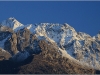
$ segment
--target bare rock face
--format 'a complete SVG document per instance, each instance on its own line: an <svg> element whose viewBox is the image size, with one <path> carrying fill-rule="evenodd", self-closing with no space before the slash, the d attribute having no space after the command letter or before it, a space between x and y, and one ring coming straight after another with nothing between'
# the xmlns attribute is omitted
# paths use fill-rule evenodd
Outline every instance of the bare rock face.
<svg viewBox="0 0 100 75"><path fill-rule="evenodd" d="M26 29L24 30L23 31L23 32L20 31L16 33L12 33L11 37L5 42L5 49L9 51L10 53L14 55L19 51L23 51L25 47L27 47L30 43L29 44L30 38L30 31Z"/></svg>
<svg viewBox="0 0 100 75"><path fill-rule="evenodd" d="M16 54L18 50L17 49L17 45L16 47L17 43L17 35L14 33L13 32L11 39L10 38L11 45L11 49L14 55L15 54Z"/></svg>
<svg viewBox="0 0 100 75"><path fill-rule="evenodd" d="M62 57L59 53L57 49L58 48L56 48L50 43L44 40L38 40L38 44L40 45L37 45L41 48L42 52L38 54L28 58L27 59L23 61L24 62L18 65L19 64L13 64L13 63L8 61L4 61L0 62L0 73L12 74L16 74L14 73L19 74L94 74L95 72L95 70L87 67L85 67L82 65L77 64L73 62L68 58ZM30 61L30 62L26 64L24 64L28 61ZM35 39L34 41L36 41ZM30 60L31 58L31 61ZM22 65L23 64L25 65ZM5 66L2 66L3 65Z"/></svg>
<svg viewBox="0 0 100 75"><path fill-rule="evenodd" d="M29 46L30 42L30 31L28 29L24 28L24 29L19 31L15 34L17 34L17 43L18 41L17 47L19 51L24 51L24 48L28 46Z"/></svg>
<svg viewBox="0 0 100 75"><path fill-rule="evenodd" d="M0 25L0 32L7 32L7 31L11 33L15 32L13 30L13 29L6 26Z"/></svg>
<svg viewBox="0 0 100 75"><path fill-rule="evenodd" d="M92 68L100 70L100 33L97 34L97 36L92 37L89 35L85 33L81 32L76 32L74 28L67 24L59 24L47 23L43 23L32 25L34 24L24 25L19 22L14 18L10 18L7 20L3 21L0 25L0 47L3 49L0 49L0 60L7 60L11 57L12 60L16 62L23 61L27 59L29 57L33 55L36 55L35 61L31 62L38 65L37 66L34 65L31 70L33 74L34 73L38 73L35 71L33 72L33 69L38 67L40 68L38 64L41 64L40 65L41 67L45 67L45 69L44 68L41 70L44 70L46 71L41 73L51 73L49 72L55 73L86 73L84 72L88 73L88 70L89 70L89 73L93 73L91 69L89 68L90 69L85 69L88 68L81 65L87 64L90 67L94 67ZM48 71L48 69L47 67L51 68L51 71ZM40 59L41 59L39 63L38 62L39 60ZM74 60L74 62L71 61ZM42 66L43 63L44 66ZM25 68L25 67L26 66L22 67ZM57 67L58 65L60 67ZM82 67L80 68L79 68L80 66ZM68 68L69 70L69 71L67 70ZM65 57L67 58L62 58ZM60 68L62 69L57 69ZM43 58L43 62L42 60ZM78 65L77 63L78 61ZM55 66L56 64L57 66ZM28 71L27 73L29 73ZM42 61L42 64L41 63ZM29 66L31 65L32 66L31 64ZM53 67L50 67L51 66ZM56 69L53 69L54 68Z"/></svg>
<svg viewBox="0 0 100 75"><path fill-rule="evenodd" d="M33 61L32 59L31 63L24 65L20 67L18 73L20 74L24 73L26 74L30 73L35 74L91 74L95 73L95 70L87 67L85 67L82 65L77 64L73 62L68 58L62 57L60 52L58 52L59 50L53 45L51 43L44 40L40 40L39 43L39 47L41 48L42 52L39 54L34 56Z"/></svg>
<svg viewBox="0 0 100 75"><path fill-rule="evenodd" d="M17 37L15 33L13 33L11 37L5 42L5 46L4 49L7 50L9 51L7 52L9 52L13 55L17 53L18 52L17 47Z"/></svg>
<svg viewBox="0 0 100 75"><path fill-rule="evenodd" d="M14 55L17 54L20 50L20 52L27 51L29 52L29 54L37 53L36 54L40 51L40 49L38 45L39 41L36 36L35 34L31 34L29 30L27 28L23 28L25 29L22 29L15 33L12 33L10 38L6 41L4 47L5 45L4 49L8 51L10 53L12 54L10 55Z"/></svg>
<svg viewBox="0 0 100 75"><path fill-rule="evenodd" d="M0 49L0 61L5 60L10 60L8 59L12 56L11 55L10 53L6 51L1 48Z"/></svg>

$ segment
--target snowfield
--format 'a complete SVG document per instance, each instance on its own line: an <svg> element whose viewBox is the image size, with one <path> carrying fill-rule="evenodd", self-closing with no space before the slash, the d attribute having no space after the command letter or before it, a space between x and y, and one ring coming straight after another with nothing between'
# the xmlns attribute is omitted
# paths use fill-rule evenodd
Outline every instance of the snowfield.
<svg viewBox="0 0 100 75"><path fill-rule="evenodd" d="M52 43L54 43L58 46L59 50L63 52L62 56L66 57L66 56L77 62L81 62L81 64L85 63L83 64L93 67L97 69L100 69L99 66L100 68L100 36L99 32L96 36L92 37L90 35L83 32L78 32L72 27L68 24L67 23L63 24L60 24L56 23L58 24L48 23L32 24L28 24L26 25L22 24L19 22L14 18L10 18L6 20L5 20L0 24L3 26L7 26L11 28L16 32L19 30L24 28L25 27L31 31L31 33L35 34L38 39L44 39ZM27 58L30 55L26 52L22 53L18 52L14 57L13 55L13 59L15 59L19 61L21 61ZM0 46L2 49L4 44L3 44L6 40L7 38L1 41L0 42ZM18 58L15 57L18 56Z"/></svg>

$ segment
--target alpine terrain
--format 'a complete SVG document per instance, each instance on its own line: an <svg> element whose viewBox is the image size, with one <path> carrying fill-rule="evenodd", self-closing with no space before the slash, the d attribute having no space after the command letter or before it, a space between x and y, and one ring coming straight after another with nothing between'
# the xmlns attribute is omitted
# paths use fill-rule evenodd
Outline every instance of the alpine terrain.
<svg viewBox="0 0 100 75"><path fill-rule="evenodd" d="M10 73L8 74L14 73L20 74L22 73L27 74L31 73L46 74L88 74L100 73L99 71L100 69L100 32L95 36L91 37L90 35L83 32L78 32L72 27L66 23L64 24L45 23L33 24L29 24L25 25L16 20L15 18L11 17L6 20L2 21L0 24L0 73Z"/></svg>

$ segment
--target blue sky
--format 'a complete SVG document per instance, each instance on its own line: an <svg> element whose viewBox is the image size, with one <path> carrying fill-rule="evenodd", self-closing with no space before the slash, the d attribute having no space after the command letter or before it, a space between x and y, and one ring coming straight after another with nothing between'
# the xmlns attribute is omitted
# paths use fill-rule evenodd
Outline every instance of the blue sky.
<svg viewBox="0 0 100 75"><path fill-rule="evenodd" d="M83 1L18 1L20 2L16 1L7 1L9 2L5 1L0 1L0 22L10 17L14 17L19 21L24 24L31 24L48 22L51 23L61 23L59 24L67 23L76 29L76 31L79 31L87 33L91 35L92 36L97 34L100 29L100 0L99 2L97 1L85 1L87 2Z"/></svg>

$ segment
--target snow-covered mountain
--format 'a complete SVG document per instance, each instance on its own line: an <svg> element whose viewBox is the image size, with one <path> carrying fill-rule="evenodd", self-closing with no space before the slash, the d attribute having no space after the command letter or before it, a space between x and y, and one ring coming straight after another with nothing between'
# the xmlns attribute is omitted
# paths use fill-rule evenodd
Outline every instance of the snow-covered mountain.
<svg viewBox="0 0 100 75"><path fill-rule="evenodd" d="M2 21L1 25L6 26L11 28L15 31L17 31L18 28L18 30L24 26L23 24L22 24L13 17L11 17L6 20Z"/></svg>
<svg viewBox="0 0 100 75"><path fill-rule="evenodd" d="M100 65L100 34L99 32L96 36L92 37L90 35L83 32L78 32L72 27L66 23L64 24L45 23L35 24L28 24L26 25L22 24L19 22L14 18L10 18L8 19L3 21L0 25L0 38L3 37L5 37L0 40L0 47L4 49L11 54L11 55L14 61L15 60L22 61L28 57L32 54L36 54L37 52L41 51L38 44L39 40L44 40L52 44L57 48L58 52L62 52L62 56L67 57L68 57L76 62L83 64L86 64L97 69L99 69ZM10 30L10 31L7 29L11 28L13 31ZM9 28L4 28L7 27ZM3 30L4 29L6 30Z"/></svg>

